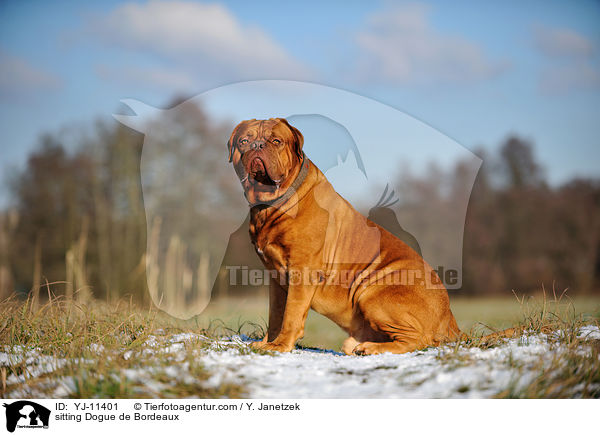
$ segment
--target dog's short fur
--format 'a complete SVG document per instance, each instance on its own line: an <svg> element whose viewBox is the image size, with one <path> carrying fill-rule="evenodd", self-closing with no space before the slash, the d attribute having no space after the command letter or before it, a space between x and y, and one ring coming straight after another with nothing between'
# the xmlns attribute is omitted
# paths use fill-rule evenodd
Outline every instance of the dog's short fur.
<svg viewBox="0 0 600 435"><path fill-rule="evenodd" d="M256 251L267 268L276 271L270 285L269 318L268 332L263 341L257 344L262 349L288 352L303 335L305 320L310 307L329 318L350 334L342 348L348 354L404 353L457 338L460 332L449 306L448 294L430 266L410 247L379 226L367 220L336 192L319 169L302 154L303 135L283 118L276 119L243 121L235 128L228 143L229 157L242 184L246 198L251 206L250 235ZM386 280L401 271L410 271L417 279L401 281ZM334 279L338 276L351 277L347 280ZM294 279L294 274L301 275L300 279Z"/></svg>

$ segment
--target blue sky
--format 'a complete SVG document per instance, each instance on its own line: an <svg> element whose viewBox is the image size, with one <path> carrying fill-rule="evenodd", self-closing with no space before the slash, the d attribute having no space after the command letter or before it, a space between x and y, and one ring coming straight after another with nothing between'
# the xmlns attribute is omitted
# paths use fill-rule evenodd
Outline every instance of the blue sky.
<svg viewBox="0 0 600 435"><path fill-rule="evenodd" d="M118 100L131 97L163 108L175 93L192 96L220 86L244 80L271 79L303 80L344 89L379 101L416 117L470 149L483 146L493 150L511 132L533 140L537 155L552 182L560 183L574 176L597 176L600 153L600 3L591 1L459 2L293 2L134 2L17 1L0 3L0 170L23 163L40 133L79 123L90 123L96 118L110 119L111 114L123 109Z"/></svg>

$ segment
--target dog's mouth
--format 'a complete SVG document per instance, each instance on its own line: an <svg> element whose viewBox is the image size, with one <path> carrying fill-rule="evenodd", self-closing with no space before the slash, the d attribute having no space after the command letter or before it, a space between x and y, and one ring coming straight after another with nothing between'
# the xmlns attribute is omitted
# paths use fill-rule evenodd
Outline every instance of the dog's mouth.
<svg viewBox="0 0 600 435"><path fill-rule="evenodd" d="M254 185L258 183L267 186L279 187L283 177L276 177L272 175L272 171L269 170L269 166L265 162L260 156L254 156L247 167L247 178L250 183Z"/></svg>

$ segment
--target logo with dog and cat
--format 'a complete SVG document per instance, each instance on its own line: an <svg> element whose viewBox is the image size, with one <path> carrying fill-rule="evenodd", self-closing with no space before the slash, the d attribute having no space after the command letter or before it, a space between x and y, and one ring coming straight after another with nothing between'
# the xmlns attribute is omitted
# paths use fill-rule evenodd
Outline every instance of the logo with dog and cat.
<svg viewBox="0 0 600 435"><path fill-rule="evenodd" d="M7 431L12 433L17 429L47 429L49 426L49 420L51 411L45 407L35 402L25 400L21 400L7 404L2 404L5 408L6 422L6 427Z"/></svg>
<svg viewBox="0 0 600 435"><path fill-rule="evenodd" d="M227 85L178 102L170 109L160 109L132 99L122 100L128 114L114 114L115 120L145 135L140 157L140 175L148 237L145 269L150 297L159 308L173 316L188 319L203 312L214 294L235 294L239 282L237 272L265 276L249 237L249 208L227 156L226 144L234 125L243 120L282 117L303 134L303 152L325 175L335 191L366 218L360 232L369 235L370 245L378 246L380 233L370 222L377 224L408 245L437 272L421 276L430 288L437 289L439 278L447 290L462 288L463 233L470 194L482 161L477 155L430 126L392 107L347 91L310 83L280 80L261 80ZM361 252L351 251L352 259L335 259L344 263L368 263L372 255L365 249L365 258L356 258ZM323 238L334 240L337 236L333 217L323 228ZM455 168L460 168L459 180L451 183L447 175ZM333 216L328 204L319 204L321 209Z"/></svg>

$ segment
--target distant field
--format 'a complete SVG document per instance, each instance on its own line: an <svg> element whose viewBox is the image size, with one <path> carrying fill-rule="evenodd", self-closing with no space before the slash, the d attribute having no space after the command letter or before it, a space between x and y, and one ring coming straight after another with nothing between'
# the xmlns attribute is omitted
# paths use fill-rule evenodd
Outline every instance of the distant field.
<svg viewBox="0 0 600 435"><path fill-rule="evenodd" d="M522 304L513 296L488 298L478 298L456 297L451 296L451 307L460 327L464 331L484 329L483 324L496 329L502 329L510 327L522 320L523 316L542 307L543 298L541 295L534 298L525 299ZM268 316L268 298L262 297L232 298L221 300L211 303L198 319L200 325L205 328L211 321L220 320L229 328L236 330L246 322L257 324L266 327ZM305 328L305 335L300 344L310 347L328 348L338 350L347 334L334 323L323 316L311 310L308 316ZM600 296L568 298L564 297L559 304L561 309L588 317L600 318ZM549 308L555 308L555 302L548 302ZM242 331L252 329L249 325Z"/></svg>

